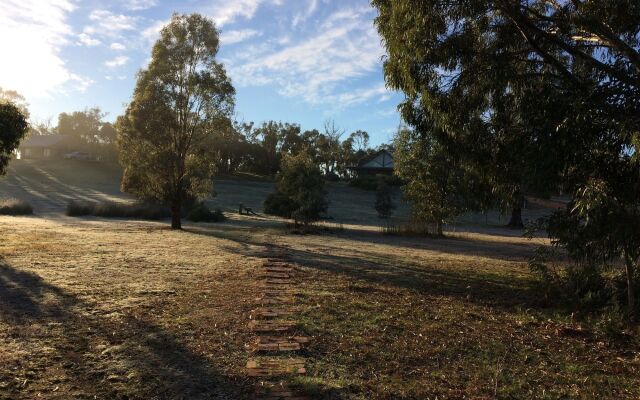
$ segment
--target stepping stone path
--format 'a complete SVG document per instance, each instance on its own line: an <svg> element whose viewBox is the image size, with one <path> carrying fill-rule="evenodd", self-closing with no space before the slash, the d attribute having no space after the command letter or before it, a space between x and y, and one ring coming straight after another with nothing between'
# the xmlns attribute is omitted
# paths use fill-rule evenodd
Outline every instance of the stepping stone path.
<svg viewBox="0 0 640 400"><path fill-rule="evenodd" d="M292 376L306 374L305 359L299 356L299 352L309 343L309 338L304 336L296 335L297 322L294 317L300 312L300 307L296 307L296 293L295 276L298 271L294 266L280 259L270 258L263 263L259 276L262 282L261 296L255 300L259 306L251 312L251 320L248 325L250 330L256 334L255 339L247 345L252 355L248 360L246 365L248 376L260 378L255 394L255 400L311 400L307 395L291 390L285 381Z"/></svg>

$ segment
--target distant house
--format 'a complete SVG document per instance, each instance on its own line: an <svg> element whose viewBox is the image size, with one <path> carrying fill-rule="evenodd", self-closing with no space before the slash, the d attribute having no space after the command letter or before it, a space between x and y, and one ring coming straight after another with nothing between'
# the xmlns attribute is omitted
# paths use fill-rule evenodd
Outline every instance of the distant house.
<svg viewBox="0 0 640 400"><path fill-rule="evenodd" d="M68 136L55 134L53 135L33 135L22 142L17 151L17 159L38 159L63 158L63 156L69 149L68 141L69 143Z"/></svg>
<svg viewBox="0 0 640 400"><path fill-rule="evenodd" d="M387 149L383 149L374 154L361 160L357 166L349 167L349 169L360 176L365 175L374 175L379 174L392 175L394 167L393 155Z"/></svg>

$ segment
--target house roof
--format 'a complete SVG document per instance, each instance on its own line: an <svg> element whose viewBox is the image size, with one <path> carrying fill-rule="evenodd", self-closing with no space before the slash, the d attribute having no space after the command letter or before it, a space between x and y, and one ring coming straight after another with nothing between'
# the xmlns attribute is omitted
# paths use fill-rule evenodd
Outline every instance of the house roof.
<svg viewBox="0 0 640 400"><path fill-rule="evenodd" d="M64 141L68 137L65 135L53 134L51 135L33 135L29 137L22 143L20 147L38 147L45 148L54 146Z"/></svg>
<svg viewBox="0 0 640 400"><path fill-rule="evenodd" d="M394 168L393 156L388 150L383 149L359 161L357 166L351 168L355 169L363 169L390 170Z"/></svg>

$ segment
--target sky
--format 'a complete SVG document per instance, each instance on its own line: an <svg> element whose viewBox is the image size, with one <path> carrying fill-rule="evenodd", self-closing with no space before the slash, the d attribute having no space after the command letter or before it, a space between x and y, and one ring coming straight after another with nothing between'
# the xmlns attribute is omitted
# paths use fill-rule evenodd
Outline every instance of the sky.
<svg viewBox="0 0 640 400"><path fill-rule="evenodd" d="M400 122L396 107L402 96L385 88L382 67L383 46L373 24L376 13L366 0L1 0L0 5L0 87L17 91L26 96L33 122L51 121L55 126L59 112L70 112L96 106L108 113L106 120L112 121L123 112L132 95L136 72L148 65L152 47L162 26L167 23L173 13L199 13L212 19L221 33L221 45L217 58L224 64L236 90L236 120L258 123L269 120L297 123L304 129L321 129L329 118L348 133L360 129L369 132L373 145L390 142Z"/></svg>

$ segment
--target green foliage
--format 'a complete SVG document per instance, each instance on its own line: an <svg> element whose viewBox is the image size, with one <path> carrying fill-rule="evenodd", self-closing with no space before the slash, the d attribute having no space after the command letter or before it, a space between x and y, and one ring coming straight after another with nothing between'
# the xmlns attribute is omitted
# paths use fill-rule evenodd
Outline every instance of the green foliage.
<svg viewBox="0 0 640 400"><path fill-rule="evenodd" d="M28 109L29 105L26 101L25 97L16 91L14 90L5 90L0 86L0 103L11 103L17 107L20 111L26 120L28 120L30 116L30 113Z"/></svg>
<svg viewBox="0 0 640 400"><path fill-rule="evenodd" d="M18 147L20 142L27 132L28 128L28 124L25 116L16 105L10 102L0 101L0 176L5 175L7 166L9 161L13 155L13 151Z"/></svg>
<svg viewBox="0 0 640 400"><path fill-rule="evenodd" d="M94 209L96 204L92 202L82 201L77 201L73 200L68 203L66 209L66 216L72 216L76 217L93 215Z"/></svg>
<svg viewBox="0 0 640 400"><path fill-rule="evenodd" d="M422 221L411 220L411 221L395 224L387 224L381 227L382 233L386 235L398 236L421 237L442 237L438 232L438 228L437 224L430 223Z"/></svg>
<svg viewBox="0 0 640 400"><path fill-rule="evenodd" d="M393 211L396 207L393 200L393 191L391 186L387 184L384 180L381 180L378 185L376 192L376 195L374 207L376 209L379 218L387 219L391 217L393 213Z"/></svg>
<svg viewBox="0 0 640 400"><path fill-rule="evenodd" d="M286 195L277 191L276 192L268 194L264 202L264 212L267 214L274 215L286 218L291 218L292 213L296 210L296 205L293 200Z"/></svg>
<svg viewBox="0 0 640 400"><path fill-rule="evenodd" d="M23 200L15 199L0 199L0 215L11 215L15 216L20 215L29 215L33 214L33 209L31 205L27 202Z"/></svg>
<svg viewBox="0 0 640 400"><path fill-rule="evenodd" d="M71 113L61 113L58 117L58 124L55 130L58 134L64 135L69 138L67 142L71 148L92 154L104 161L113 162L117 162L117 151L116 144L117 132L112 123L102 121L106 115L98 106L80 111L75 111ZM41 134L49 134L53 133L51 128L47 127L45 123L35 128Z"/></svg>
<svg viewBox="0 0 640 400"><path fill-rule="evenodd" d="M213 145L216 129L229 129L229 117L233 110L235 91L223 67L216 59L219 46L218 32L212 21L197 14L187 15L174 14L169 24L162 29L160 39L155 43L148 68L139 73L133 98L124 115L118 118L117 127L121 162L125 169L121 188L141 199L159 201L172 209L172 228L177 229L181 228L180 215L183 202L189 198L201 199L211 194L216 151Z"/></svg>
<svg viewBox="0 0 640 400"><path fill-rule="evenodd" d="M171 215L171 211L168 207L154 203L144 202L137 202L132 204L111 202L100 202L72 201L67 204L66 214L69 216L93 216L107 218L126 218L150 220L159 220L167 218Z"/></svg>
<svg viewBox="0 0 640 400"><path fill-rule="evenodd" d="M378 186L382 182L389 186L401 186L404 182L396 175L390 175L378 174L374 175L360 174L354 178L349 181L350 186L365 190L377 190Z"/></svg>
<svg viewBox="0 0 640 400"><path fill-rule="evenodd" d="M595 324L595 328L598 333L610 339L615 340L620 338L622 333L627 327L624 310L617 306L613 306L605 309Z"/></svg>
<svg viewBox="0 0 640 400"><path fill-rule="evenodd" d="M283 160L283 166L277 178L276 192L267 198L265 205L265 212L273 211L278 215L294 218L296 224L301 223L306 225L319 219L321 215L327 211L326 193L324 189L324 180L318 167L305 152L294 156L286 156Z"/></svg>
<svg viewBox="0 0 640 400"><path fill-rule="evenodd" d="M223 213L220 209L210 210L204 203L200 203L193 207L187 214L187 220L194 222L223 222L226 218Z"/></svg>
<svg viewBox="0 0 640 400"><path fill-rule="evenodd" d="M637 220L639 197L638 126L640 122L640 36L640 5L637 1L599 2L549 2L544 0L487 2L476 0L466 2L403 0L372 0L379 13L376 23L388 53L384 67L387 85L405 93L406 99L400 107L404 120L420 132L433 132L448 154L459 157L465 171L473 173L477 190L471 190L484 206L497 200L504 207L512 207L517 218L524 194L531 192L547 193L561 186L576 198L574 206L550 221L550 234L582 265L602 265L605 260L623 256L627 275L628 305L632 315L635 303L633 289L638 269Z"/></svg>
<svg viewBox="0 0 640 400"><path fill-rule="evenodd" d="M572 203L564 210L555 213L551 218L549 224L549 232L557 245L566 248L572 258L584 264L604 265L622 259L626 275L628 291L627 302L632 315L638 307L634 289L637 284L640 261L640 200L640 171L630 172L624 170L624 163L618 167L615 173L626 177L635 176L633 180L628 181L616 180L607 181L595 178L589 179L584 187L578 191Z"/></svg>
<svg viewBox="0 0 640 400"><path fill-rule="evenodd" d="M406 198L411 202L414 220L437 224L437 233L441 236L443 224L460 213L465 209L460 197L463 180L463 173L459 167L455 158L444 150L443 146L439 144L431 133L420 134L414 130L405 129L399 131L394 141L396 149L394 157L395 173L406 182L403 191Z"/></svg>

